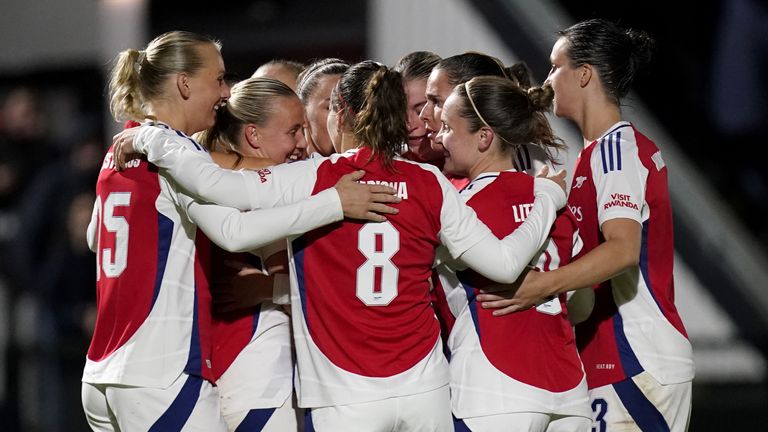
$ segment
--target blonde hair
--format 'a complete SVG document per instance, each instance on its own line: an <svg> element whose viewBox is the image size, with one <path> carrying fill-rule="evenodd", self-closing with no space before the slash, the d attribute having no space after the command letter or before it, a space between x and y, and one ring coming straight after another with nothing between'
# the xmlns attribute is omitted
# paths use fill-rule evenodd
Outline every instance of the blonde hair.
<svg viewBox="0 0 768 432"><path fill-rule="evenodd" d="M285 84L277 80L263 77L257 78L252 77L237 83L232 86L227 104L218 111L215 126L196 135L195 138L210 151L221 151L238 155L237 164L242 160L242 155L237 148L238 137L246 124L265 125L275 112L276 99L286 97L299 99L292 89Z"/></svg>
<svg viewBox="0 0 768 432"><path fill-rule="evenodd" d="M203 44L213 44L220 50L221 43L206 36L184 31L172 31L163 34L152 40L144 50L128 49L119 53L110 74L109 90L110 94L110 110L114 118L119 121L126 120L140 121L147 117L145 110L146 102L161 97L166 79L173 74L185 72L193 74L204 67L204 61L198 47Z"/></svg>

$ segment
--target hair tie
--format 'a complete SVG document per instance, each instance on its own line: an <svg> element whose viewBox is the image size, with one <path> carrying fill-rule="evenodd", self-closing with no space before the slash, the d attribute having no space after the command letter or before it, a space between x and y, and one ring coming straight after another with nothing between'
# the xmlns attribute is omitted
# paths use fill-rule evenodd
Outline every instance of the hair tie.
<svg viewBox="0 0 768 432"><path fill-rule="evenodd" d="M467 97L475 113L483 124L487 127L493 129L485 120L480 113L477 108L472 98L470 92L469 83L468 81L464 83L464 87L466 94L467 92Z"/></svg>
<svg viewBox="0 0 768 432"><path fill-rule="evenodd" d="M142 65L146 57L146 51L142 50L138 50L139 54L134 65L134 67L137 73L140 73Z"/></svg>

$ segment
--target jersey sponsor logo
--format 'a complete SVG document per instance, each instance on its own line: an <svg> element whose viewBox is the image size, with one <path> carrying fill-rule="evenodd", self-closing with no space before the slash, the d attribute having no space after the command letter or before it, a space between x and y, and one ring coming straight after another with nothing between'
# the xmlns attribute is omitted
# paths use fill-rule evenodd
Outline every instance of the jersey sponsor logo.
<svg viewBox="0 0 768 432"><path fill-rule="evenodd" d="M583 217L582 210L580 206L572 206L568 206L569 209L576 219L579 222L583 221Z"/></svg>
<svg viewBox="0 0 768 432"><path fill-rule="evenodd" d="M656 167L657 171L661 171L665 166L665 163L661 155L661 151L656 151L651 157L651 158L654 163Z"/></svg>
<svg viewBox="0 0 768 432"><path fill-rule="evenodd" d="M515 222L524 222L530 212L533 205L532 203L526 203L524 204L519 204L512 206L513 214Z"/></svg>
<svg viewBox="0 0 768 432"><path fill-rule="evenodd" d="M358 183L373 185L382 185L390 187L396 190L396 196L404 200L408 199L408 190L406 182L398 182L394 181L390 182L389 181L373 180L362 180Z"/></svg>
<svg viewBox="0 0 768 432"><path fill-rule="evenodd" d="M603 172L605 174L612 171L622 171L621 146L621 131L617 131L615 134L611 134L602 138L600 145L601 156Z"/></svg>
<svg viewBox="0 0 768 432"><path fill-rule="evenodd" d="M602 370L611 370L616 368L616 365L612 363L599 363L595 365L595 369Z"/></svg>
<svg viewBox="0 0 768 432"><path fill-rule="evenodd" d="M268 181L268 176L272 175L271 170L264 168L266 169L260 169L256 171L259 176L261 184L262 183L264 183Z"/></svg>
<svg viewBox="0 0 768 432"><path fill-rule="evenodd" d="M575 185L574 183L573 189L577 189L581 188L583 184L587 179L587 177L585 176L577 176L575 180Z"/></svg>
<svg viewBox="0 0 768 432"><path fill-rule="evenodd" d="M611 201L604 204L604 210L614 207L622 207L631 208L635 210L639 210L638 205L631 201L631 196L626 194L621 194L615 193L611 195Z"/></svg>

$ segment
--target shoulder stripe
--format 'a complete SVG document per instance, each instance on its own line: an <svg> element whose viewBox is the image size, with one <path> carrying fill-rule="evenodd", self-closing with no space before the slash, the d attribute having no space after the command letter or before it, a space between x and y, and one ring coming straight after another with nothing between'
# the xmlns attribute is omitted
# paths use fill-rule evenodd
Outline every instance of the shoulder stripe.
<svg viewBox="0 0 768 432"><path fill-rule="evenodd" d="M151 121L146 124L150 126L158 127L173 131L180 137L188 139L195 147L199 151L203 151L207 152L208 151L193 139L180 131L172 128L164 123Z"/></svg>
<svg viewBox="0 0 768 432"><path fill-rule="evenodd" d="M177 130L174 130L178 136L188 139L195 147L196 149L200 151L204 151L204 148L197 143L196 141Z"/></svg>
<svg viewBox="0 0 768 432"><path fill-rule="evenodd" d="M613 133L607 135L602 138L600 144L603 172L605 174L611 171L622 171L621 152L621 132L616 130L615 134Z"/></svg>
<svg viewBox="0 0 768 432"><path fill-rule="evenodd" d="M515 163L515 169L521 172L526 171L531 168L532 168L532 164L529 150L527 146L521 146L517 153Z"/></svg>

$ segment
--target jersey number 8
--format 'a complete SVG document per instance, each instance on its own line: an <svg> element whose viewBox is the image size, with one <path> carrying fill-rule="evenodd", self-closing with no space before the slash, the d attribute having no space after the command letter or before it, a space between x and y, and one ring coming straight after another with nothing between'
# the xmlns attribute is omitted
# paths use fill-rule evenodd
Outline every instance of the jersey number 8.
<svg viewBox="0 0 768 432"><path fill-rule="evenodd" d="M390 259L399 251L400 245L399 233L391 223L387 222L366 224L358 231L358 248L367 260L357 269L356 282L356 295L366 306L387 306L398 294L398 282L399 270Z"/></svg>

